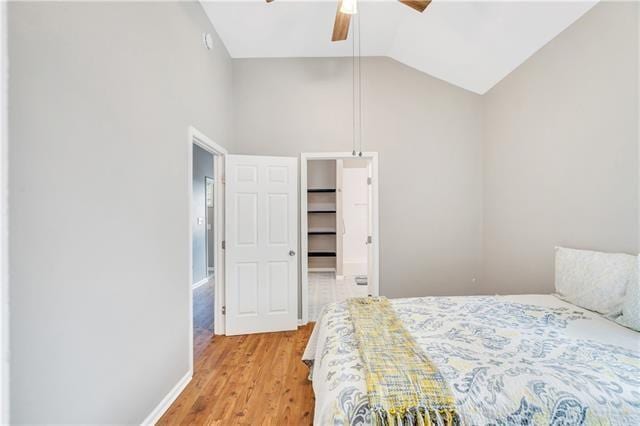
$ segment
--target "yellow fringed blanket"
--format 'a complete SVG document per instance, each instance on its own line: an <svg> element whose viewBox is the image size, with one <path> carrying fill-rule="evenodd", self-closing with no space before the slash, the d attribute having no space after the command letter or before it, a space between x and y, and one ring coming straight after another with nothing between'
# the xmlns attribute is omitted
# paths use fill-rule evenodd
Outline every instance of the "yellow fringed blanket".
<svg viewBox="0 0 640 426"><path fill-rule="evenodd" d="M435 366L422 351L397 317L395 312L388 300L384 297L348 299L348 305L350 314L354 327L359 350L365 366L367 390L370 408L375 415L375 423L385 425L456 425L460 423L453 396L444 379Z"/></svg>

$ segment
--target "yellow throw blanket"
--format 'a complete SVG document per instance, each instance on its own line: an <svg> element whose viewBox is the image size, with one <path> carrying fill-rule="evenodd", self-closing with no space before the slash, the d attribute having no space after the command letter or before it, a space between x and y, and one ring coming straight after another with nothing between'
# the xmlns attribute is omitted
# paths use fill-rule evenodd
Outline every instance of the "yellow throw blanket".
<svg viewBox="0 0 640 426"><path fill-rule="evenodd" d="M393 308L385 297L348 299L348 305L360 353L365 367L368 398L375 422L382 425L459 425L460 421L455 409L455 402L447 383L435 366L422 351L398 318Z"/></svg>

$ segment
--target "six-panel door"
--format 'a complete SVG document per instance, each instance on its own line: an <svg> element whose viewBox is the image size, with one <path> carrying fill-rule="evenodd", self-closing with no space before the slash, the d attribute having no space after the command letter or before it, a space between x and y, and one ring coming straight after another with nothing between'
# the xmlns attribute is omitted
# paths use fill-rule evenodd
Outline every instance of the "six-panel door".
<svg viewBox="0 0 640 426"><path fill-rule="evenodd" d="M298 306L297 216L298 195L297 184L297 158L282 157L244 156L228 155L226 162L226 291L226 335L291 330L297 328Z"/></svg>

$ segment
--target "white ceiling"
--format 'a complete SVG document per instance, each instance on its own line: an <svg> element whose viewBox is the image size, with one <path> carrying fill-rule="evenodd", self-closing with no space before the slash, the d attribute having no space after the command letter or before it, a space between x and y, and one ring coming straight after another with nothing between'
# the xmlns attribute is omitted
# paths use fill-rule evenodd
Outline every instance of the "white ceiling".
<svg viewBox="0 0 640 426"><path fill-rule="evenodd" d="M348 41L330 42L337 0L276 0L269 4L262 0L202 1L204 10L233 58L292 57L322 57L351 56L354 30L357 34L357 19L361 21L361 43L363 56L386 56L438 78L477 93L483 94L596 4L598 0L568 1L456 1L436 0L421 14L394 0L359 0L359 15L353 18Z"/></svg>

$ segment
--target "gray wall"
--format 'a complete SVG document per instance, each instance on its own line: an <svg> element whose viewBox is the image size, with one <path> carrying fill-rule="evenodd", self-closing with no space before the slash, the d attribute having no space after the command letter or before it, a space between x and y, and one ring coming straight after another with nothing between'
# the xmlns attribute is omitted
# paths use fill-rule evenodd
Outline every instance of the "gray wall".
<svg viewBox="0 0 640 426"><path fill-rule="evenodd" d="M196 145L193 146L193 162L192 185L193 190L192 205L192 268L193 272L192 281L196 283L204 279L208 276L207 239L207 228L206 224L207 216L205 178L214 178L214 157L211 153ZM198 225L198 218L203 218L203 223Z"/></svg>
<svg viewBox="0 0 640 426"><path fill-rule="evenodd" d="M234 153L298 156L299 152L351 150L351 68L349 59L231 60L217 37L213 52L202 48L201 31L213 31L198 3L111 4L13 3L9 6L11 251L12 415L15 423L139 423L188 370L188 265L187 126L194 125ZM632 252L638 251L638 36L636 4L600 4L482 98L384 58L364 58L364 113L365 149L380 152L382 294L394 296L550 291L554 244ZM484 268L484 284L471 284Z"/></svg>
<svg viewBox="0 0 640 426"><path fill-rule="evenodd" d="M485 95L484 194L484 291L502 293L549 292L553 290L554 245L632 253L638 253L638 5L634 3L608 2L597 5L574 24L552 41Z"/></svg>
<svg viewBox="0 0 640 426"><path fill-rule="evenodd" d="M385 58L364 58L363 62L364 96L364 149L380 152L380 191L381 293L388 296L460 294L474 292L471 280L481 274L482 101L480 97ZM236 153L297 156L302 152L351 151L352 129L352 74L350 58L260 59L234 60L234 109Z"/></svg>
<svg viewBox="0 0 640 426"><path fill-rule="evenodd" d="M140 423L189 369L189 274L188 155L187 128L192 125L231 150L231 60L216 35L214 51L206 51L200 38L203 31L214 32L198 3L13 3L9 5L10 88L11 300L11 401L13 423Z"/></svg>

